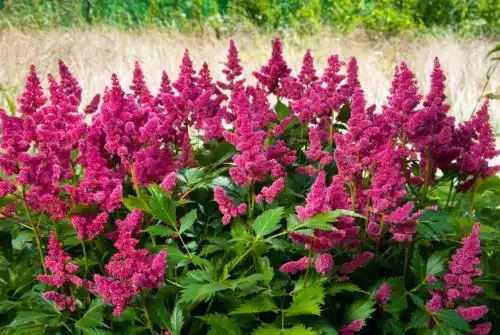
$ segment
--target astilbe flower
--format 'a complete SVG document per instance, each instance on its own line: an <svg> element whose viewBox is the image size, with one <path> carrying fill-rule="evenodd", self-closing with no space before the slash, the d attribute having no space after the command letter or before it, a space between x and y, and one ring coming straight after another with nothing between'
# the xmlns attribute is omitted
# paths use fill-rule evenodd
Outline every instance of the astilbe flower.
<svg viewBox="0 0 500 335"><path fill-rule="evenodd" d="M471 332L467 333L467 335L488 335L490 332L492 328L492 323L488 322L484 322L484 323L477 324Z"/></svg>
<svg viewBox="0 0 500 335"><path fill-rule="evenodd" d="M106 277L98 275L93 276L96 286L95 290L97 294L101 295L107 304L116 306L113 312L114 316L119 316L135 294L140 294L143 289L149 289L160 288L164 283L167 250L166 249L157 254L151 254L149 250L136 248L138 241L135 236L139 232L143 214L138 210L134 210L123 220L117 220L117 238L113 245L119 250L111 258L110 262L106 266L106 270L110 276Z"/></svg>
<svg viewBox="0 0 500 335"><path fill-rule="evenodd" d="M175 172L172 172L165 176L165 177L161 183L160 186L167 194L171 194L176 185L177 177Z"/></svg>
<svg viewBox="0 0 500 335"><path fill-rule="evenodd" d="M315 268L317 272L323 274L321 275L327 276L328 274L332 269L333 268L334 262L332 255L328 253L324 253L320 255L319 255L318 259L317 259L315 264Z"/></svg>
<svg viewBox="0 0 500 335"><path fill-rule="evenodd" d="M442 70L438 59L434 59L434 66L431 76L431 87L423 103L423 108L419 110L411 116L405 126L405 130L412 145L419 154L420 152L421 160L422 179L426 185L432 184L436 168L439 167L446 167L460 152L460 148L453 146L454 121L453 117L447 116L447 112L451 107L445 103L446 96L444 92L445 88L444 82L446 78Z"/></svg>
<svg viewBox="0 0 500 335"><path fill-rule="evenodd" d="M371 199L372 208L379 213L385 213L389 210L397 206L400 201L406 194L405 187L405 179L401 169L401 158L389 143L380 149L375 158L376 166L373 171L373 175L371 179L371 187L365 191L366 195Z"/></svg>
<svg viewBox="0 0 500 335"><path fill-rule="evenodd" d="M465 307L460 306L457 308L457 312L467 321L476 321L486 315L488 311L488 307L484 305L485 306L481 306Z"/></svg>
<svg viewBox="0 0 500 335"><path fill-rule="evenodd" d="M341 209L348 209L351 205L349 198L345 191L344 180L340 175L333 178L330 186L326 188L325 172L321 171L317 177L306 199L306 207L297 206L296 210L301 220L306 220L318 213L325 213L330 210ZM336 228L331 231L327 231L315 229L312 236L296 233L291 233L290 237L294 243L298 243L305 244L306 248L311 248L316 252L323 253L327 252L333 248L343 245L349 248L353 248L359 245L359 241L358 228L355 224L353 218L348 216L340 216L332 225Z"/></svg>
<svg viewBox="0 0 500 335"><path fill-rule="evenodd" d="M282 272L287 273L294 274L298 272L305 271L309 265L313 264L313 260L308 257L304 257L296 261L290 261L284 264L278 269Z"/></svg>
<svg viewBox="0 0 500 335"><path fill-rule="evenodd" d="M56 291L50 291L43 293L42 296L45 300L54 302L58 310L62 311L67 309L71 311L71 312L75 312L76 310L76 302L72 297L64 295L64 294L57 293Z"/></svg>
<svg viewBox="0 0 500 335"><path fill-rule="evenodd" d="M98 236L103 233L108 219L108 213L104 212L99 214L95 216L89 215L74 215L71 219L71 223L75 229L77 233L77 237L79 240L83 240L86 238L89 240L93 240Z"/></svg>
<svg viewBox="0 0 500 335"><path fill-rule="evenodd" d="M24 92L22 94L17 100L19 104L19 112L26 116L30 116L36 113L40 107L44 105L47 100L43 93L39 78L38 78L35 65L31 65L27 79Z"/></svg>
<svg viewBox="0 0 500 335"><path fill-rule="evenodd" d="M100 94L96 94L85 108L84 111L85 114L91 114L95 113L98 109L101 97Z"/></svg>
<svg viewBox="0 0 500 335"><path fill-rule="evenodd" d="M389 284L385 283L380 286L380 287L377 291L375 297L378 303L382 305L383 305L387 304L391 297L392 292L392 288Z"/></svg>
<svg viewBox="0 0 500 335"><path fill-rule="evenodd" d="M460 143L464 150L458 159L457 164L459 171L468 178L456 187L458 191L464 192L469 190L479 178L485 178L500 171L500 165L494 166L489 166L489 160L493 159L500 154L500 150L496 150L495 144L496 140L490 122L490 118L488 113L489 101L487 100L477 112L472 119L459 126L458 133Z"/></svg>
<svg viewBox="0 0 500 335"><path fill-rule="evenodd" d="M3 197L16 191L16 186L7 180L3 180L0 176L0 197Z"/></svg>
<svg viewBox="0 0 500 335"><path fill-rule="evenodd" d="M354 320L353 322L341 328L340 333L342 335L353 335L360 331L362 331L361 330L363 326L363 321L361 320Z"/></svg>
<svg viewBox="0 0 500 335"><path fill-rule="evenodd" d="M261 193L256 196L255 201L258 203L265 201L270 204L273 202L273 201L283 189L285 184L285 181L283 177L281 177L275 181L268 187L266 187L266 186L262 188Z"/></svg>
<svg viewBox="0 0 500 335"><path fill-rule="evenodd" d="M473 284L472 279L482 275L482 271L478 267L480 260L479 256L481 252L479 236L480 223L475 223L470 234L462 239L462 247L458 248L448 264L449 272L445 274L443 279L444 285L444 290L439 290L435 289L431 290L432 295L431 299L427 302L427 309L434 314L444 308L454 308L468 321L475 321L483 317L488 311L488 307L484 305L480 306L467 307L459 304L467 302L471 300L482 292L482 288ZM478 328L476 333L481 334L481 332L488 334L489 330L488 323L486 323ZM474 330L471 334L476 334Z"/></svg>
<svg viewBox="0 0 500 335"><path fill-rule="evenodd" d="M333 161L333 158L328 151L323 151L321 140L320 130L316 128L312 128L309 132L309 138L310 144L309 148L305 153L306 157L312 162L318 162L320 166L325 166L329 164Z"/></svg>
<svg viewBox="0 0 500 335"><path fill-rule="evenodd" d="M224 190L220 187L216 187L214 190L214 200L218 203L220 212L223 216L222 221L223 225L228 225L232 218L244 213L248 206L244 203L235 206L234 201L225 194Z"/></svg>
<svg viewBox="0 0 500 335"><path fill-rule="evenodd" d="M139 62L136 60L134 67L132 84L130 87L134 93L134 95L139 103L142 104L152 103L153 97L150 92L146 84L143 72Z"/></svg>
<svg viewBox="0 0 500 335"><path fill-rule="evenodd" d="M246 80L242 79L238 79L242 74L243 68L240 64L240 58L239 60L238 50L233 40L230 40L227 58L227 62L225 63L225 67L222 71L226 77L226 82L217 81L217 85L223 89L228 90L232 90L237 85L241 85Z"/></svg>
<svg viewBox="0 0 500 335"><path fill-rule="evenodd" d="M48 256L45 257L45 264L47 268L53 274L47 275L39 275L37 279L41 282L60 288L65 284L73 284L79 287L83 286L83 280L75 274L78 270L78 266L72 263L72 259L63 249L54 232L50 233L48 248Z"/></svg>
<svg viewBox="0 0 500 335"><path fill-rule="evenodd" d="M240 87L238 92L233 95L234 103L237 117L234 125L235 129L234 133L225 131L223 135L228 142L235 146L239 153L233 156L233 160L236 166L231 168L229 172L233 180L237 185L246 186L258 181L263 181L266 175L270 174L273 178L278 178L284 175L284 168L274 159L268 159L265 147L265 140L268 134L264 131L259 129L254 129L250 115L252 106L249 101L247 93Z"/></svg>
<svg viewBox="0 0 500 335"><path fill-rule="evenodd" d="M339 271L341 275L345 276L350 274L370 261L371 261L374 256L374 254L370 252L363 252L358 255L354 257L352 261L342 264Z"/></svg>
<svg viewBox="0 0 500 335"><path fill-rule="evenodd" d="M272 41L272 53L271 57L268 61L267 65L261 67L260 71L252 73L257 79L267 90L270 93L279 95L280 81L290 75L291 71L283 57L283 48L281 40L277 38Z"/></svg>
<svg viewBox="0 0 500 335"><path fill-rule="evenodd" d="M344 134L336 133L334 136L336 147L334 154L335 161L340 175L344 177L346 181L351 183L351 188L357 200L361 194L357 188L361 180L361 171L370 167L375 159L380 147L385 144L387 140L380 131L378 127L374 125L369 112L371 110L366 108L366 102L363 91L359 88L355 88L351 104L351 116L348 122L348 131Z"/></svg>
<svg viewBox="0 0 500 335"><path fill-rule="evenodd" d="M408 202L402 206L396 209L391 213L384 217L386 223L392 224L390 230L393 235L394 240L401 242L405 242L412 241L413 235L416 231L417 227L417 223L416 222L422 214L421 210L411 214L414 206L414 202Z"/></svg>
<svg viewBox="0 0 500 335"><path fill-rule="evenodd" d="M317 174L318 172L314 166L310 165L306 165L308 166L300 166L294 169L296 173L306 175L311 177Z"/></svg>
<svg viewBox="0 0 500 335"><path fill-rule="evenodd" d="M392 135L395 136L403 136L404 128L408 121L416 112L416 108L422 99L422 95L418 91L418 84L414 75L405 62L401 62L401 64L395 68L395 72L390 91L390 95L388 98L388 106L383 106L383 111L384 121L390 126Z"/></svg>
<svg viewBox="0 0 500 335"><path fill-rule="evenodd" d="M329 209L325 195L327 187L326 186L326 172L321 171L316 178L306 198L306 206L296 206L296 211L298 216L301 221L305 221L313 216L318 213L326 213Z"/></svg>
<svg viewBox="0 0 500 335"><path fill-rule="evenodd" d="M0 169L8 176L19 172L18 162L21 157L22 153L26 152L29 148L29 139L25 139L22 131L24 122L22 118L8 115L4 110L0 108L0 118L2 131L1 132L1 141L0 146L2 150L0 154Z"/></svg>

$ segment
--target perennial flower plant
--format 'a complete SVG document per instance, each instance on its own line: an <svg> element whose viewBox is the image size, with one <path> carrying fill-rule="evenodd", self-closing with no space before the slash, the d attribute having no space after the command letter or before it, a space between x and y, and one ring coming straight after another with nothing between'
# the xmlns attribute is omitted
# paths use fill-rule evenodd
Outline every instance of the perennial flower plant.
<svg viewBox="0 0 500 335"><path fill-rule="evenodd" d="M0 265L2 334L304 334L493 334L500 305L497 292L499 279L500 181L490 160L500 154L489 119L489 101L485 101L471 120L459 123L448 112L451 106L446 102L445 65L435 59L428 92L420 92L415 76L406 63L397 64L386 105L380 107L367 103L355 58L343 61L336 55L329 56L325 68L318 67L310 50L306 50L301 68L295 73L284 60L282 40L274 39L270 60L246 80L236 44L231 40L221 80L217 82L206 63L197 71L186 49L176 79L163 71L157 92L148 86L139 62L135 65L129 90L113 75L107 88L82 106L82 89L72 71L60 60L58 76L49 74L47 91L42 88L35 66L31 66L16 109L0 110L0 209L2 252Z"/></svg>

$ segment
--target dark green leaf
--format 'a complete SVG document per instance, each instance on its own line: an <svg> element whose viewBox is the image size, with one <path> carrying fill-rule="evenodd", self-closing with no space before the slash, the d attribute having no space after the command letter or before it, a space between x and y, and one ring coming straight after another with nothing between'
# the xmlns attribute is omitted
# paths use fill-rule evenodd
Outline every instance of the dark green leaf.
<svg viewBox="0 0 500 335"><path fill-rule="evenodd" d="M257 217L254 222L252 226L253 229L258 236L265 236L273 232L279 228L279 224L283 215L284 211L282 207L277 207L279 208L274 208L266 211Z"/></svg>

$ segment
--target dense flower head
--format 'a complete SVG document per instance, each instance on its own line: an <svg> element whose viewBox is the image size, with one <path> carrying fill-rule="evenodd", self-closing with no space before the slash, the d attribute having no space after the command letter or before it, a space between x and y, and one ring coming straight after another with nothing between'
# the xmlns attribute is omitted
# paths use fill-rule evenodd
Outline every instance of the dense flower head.
<svg viewBox="0 0 500 335"><path fill-rule="evenodd" d="M462 151L457 161L458 169L467 179L457 186L457 190L464 192L470 189L478 178L485 178L500 171L500 166L489 166L489 160L493 159L500 154L500 150L496 150L496 139L490 123L490 118L488 113L489 101L487 100L477 112L471 120L467 121L460 125L457 131L457 135Z"/></svg>
<svg viewBox="0 0 500 335"><path fill-rule="evenodd" d="M22 94L18 99L19 107L19 112L24 115L29 116L35 114L41 106L43 106L47 100L43 93L40 81L37 75L35 66L31 64L29 73L27 79L24 92Z"/></svg>
<svg viewBox="0 0 500 335"><path fill-rule="evenodd" d="M224 225L229 224L232 218L244 213L247 208L247 204L243 203L236 206L231 198L229 198L221 187L216 187L214 190L214 200L218 203L220 212L223 216L222 221Z"/></svg>
<svg viewBox="0 0 500 335"><path fill-rule="evenodd" d="M225 67L222 71L226 77L226 82L216 82L222 89L232 90L235 85L241 85L244 81L244 79L236 79L242 75L243 67L241 66L237 48L233 40L230 40L227 58L227 62L225 63Z"/></svg>
<svg viewBox="0 0 500 335"><path fill-rule="evenodd" d="M412 241L413 235L416 231L417 227L417 222L418 218L422 215L422 211L420 210L412 214L414 206L414 202L408 202L402 206L397 208L391 213L385 216L385 221L391 224L391 231L395 240L399 242Z"/></svg>
<svg viewBox="0 0 500 335"><path fill-rule="evenodd" d="M54 232L51 232L48 247L48 255L45 259L45 264L48 270L50 270L52 274L48 275L39 275L38 280L42 282L59 288L67 283L71 283L77 286L82 286L83 282L81 278L74 274L78 271L78 266L72 262L72 258L64 251Z"/></svg>
<svg viewBox="0 0 500 335"><path fill-rule="evenodd" d="M161 183L160 186L166 193L171 194L176 185L177 177L175 172L170 172L172 173L167 174Z"/></svg>
<svg viewBox="0 0 500 335"><path fill-rule="evenodd" d="M373 208L378 212L384 212L395 207L406 194L405 187L405 179L401 169L401 158L389 142L379 151L375 160L377 165L375 167L371 181L371 188L366 191L367 196L369 196L371 200Z"/></svg>
<svg viewBox="0 0 500 335"><path fill-rule="evenodd" d="M157 254L152 254L148 249L136 249L138 241L136 237L139 231L143 216L142 212L138 210L134 210L123 220L116 220L118 230L116 239L114 245L118 250L111 258L106 267L109 276L105 277L96 275L94 278L96 286L96 293L102 296L107 303L115 306L114 315L120 315L123 310L130 301L134 295L138 294L144 289L149 289L160 288L164 283L164 279L165 271L167 266L166 261L167 251L166 249Z"/></svg>
<svg viewBox="0 0 500 335"><path fill-rule="evenodd" d="M259 203L265 201L270 204L278 195L281 192L285 185L285 181L283 177L281 177L275 181L268 187L263 187L260 193L260 194L257 195L255 200Z"/></svg>
<svg viewBox="0 0 500 335"><path fill-rule="evenodd" d="M487 314L488 310L488 307L483 305L483 306L464 307L460 306L457 308L457 312L467 321L474 321L478 320Z"/></svg>
<svg viewBox="0 0 500 335"><path fill-rule="evenodd" d="M313 262L313 260L307 257L304 257L296 261L290 261L282 265L279 269L282 272L293 274L297 273L298 272L305 271Z"/></svg>
<svg viewBox="0 0 500 335"><path fill-rule="evenodd" d="M86 114L92 114L96 112L98 108L100 102L100 98L101 98L100 94L96 94L91 100L87 106L85 107L84 112Z"/></svg>
<svg viewBox="0 0 500 335"><path fill-rule="evenodd" d="M310 144L309 149L305 153L306 157L312 162L318 162L320 166L324 166L330 164L333 160L333 158L328 151L322 151L323 147L322 147L320 130L316 128L312 128L309 132L309 136Z"/></svg>
<svg viewBox="0 0 500 335"><path fill-rule="evenodd" d="M347 275L353 272L364 265L370 261L371 261L374 256L374 254L370 252L363 252L358 255L354 257L352 261L343 264L340 268L340 274L345 275Z"/></svg>
<svg viewBox="0 0 500 335"><path fill-rule="evenodd" d="M431 299L427 302L427 309L434 314L444 308L454 308L463 318L469 322L478 320L487 314L489 308L485 305L468 307L464 304L476 297L482 292L481 287L474 285L472 279L482 275L482 271L478 268L480 261L479 257L481 250L479 236L480 224L474 224L471 234L462 239L462 247L458 248L448 264L449 271L443 276L444 288L440 290L435 289L431 290L432 295ZM476 326L470 334L488 334L492 327L487 322Z"/></svg>
<svg viewBox="0 0 500 335"><path fill-rule="evenodd" d="M86 237L89 240L93 240L103 232L108 219L108 213L104 212L97 215L98 216L75 215L71 218L71 222L77 233L77 238L83 241Z"/></svg>
<svg viewBox="0 0 500 335"><path fill-rule="evenodd" d="M353 335L360 331L363 327L363 323L362 320L354 320L353 322L345 326L340 330L340 334L343 335Z"/></svg>
<svg viewBox="0 0 500 335"><path fill-rule="evenodd" d="M76 310L76 302L72 297L64 295L64 294L57 293L56 291L48 291L44 293L43 292L42 297L46 300L54 302L58 310L62 311L67 309L73 312Z"/></svg>
<svg viewBox="0 0 500 335"><path fill-rule="evenodd" d="M322 170L317 176L306 198L306 206L296 206L296 211L299 218L303 221L307 220L313 216L318 213L326 213L329 209L328 204L326 200L325 194L327 189L326 182L326 173Z"/></svg>
<svg viewBox="0 0 500 335"><path fill-rule="evenodd" d="M378 303L382 305L385 305L390 300L392 292L392 288L389 284L385 283L381 285L377 291L375 296Z"/></svg>
<svg viewBox="0 0 500 335"><path fill-rule="evenodd" d="M303 58L301 70L297 77L302 85L309 85L317 80L316 72L314 64L314 60L311 54L311 53L310 49L308 49L305 54Z"/></svg>
<svg viewBox="0 0 500 335"><path fill-rule="evenodd" d="M492 323L488 322L482 322L484 323L477 324L471 332L467 333L467 335L488 335L490 332L492 328Z"/></svg>
<svg viewBox="0 0 500 335"><path fill-rule="evenodd" d="M317 272L323 274L321 275L327 276L330 271L332 270L334 263L334 261L332 255L328 253L324 253L320 255L316 261L315 266Z"/></svg>
<svg viewBox="0 0 500 335"><path fill-rule="evenodd" d="M388 98L388 106L384 108L384 114L385 120L391 127L392 134L396 136L401 136L405 125L409 119L416 111L415 109L421 101L422 97L418 91L418 84L415 79L415 75L410 70L405 62L401 62L401 64L395 68L395 72L390 91L391 94Z"/></svg>
<svg viewBox="0 0 500 335"><path fill-rule="evenodd" d="M254 72L253 74L262 85L267 88L268 92L273 93L280 93L278 92L280 85L280 80L289 76L291 71L283 57L283 49L282 42L279 38L275 38L272 43L272 53L271 57L268 61L267 65L261 67L260 72Z"/></svg>
<svg viewBox="0 0 500 335"><path fill-rule="evenodd" d="M263 181L266 175L270 174L273 177L278 178L284 175L283 167L278 163L276 159L269 159L266 152L265 141L267 136L267 132L259 128L255 128L254 120L259 118L251 119L251 113L253 105L250 103L249 96L243 88L239 88L232 98L237 117L234 124L235 128L234 132L225 131L223 134L225 139L230 143L236 147L239 152L232 158L236 166L230 169L230 174L233 180L237 185L246 186L258 181Z"/></svg>

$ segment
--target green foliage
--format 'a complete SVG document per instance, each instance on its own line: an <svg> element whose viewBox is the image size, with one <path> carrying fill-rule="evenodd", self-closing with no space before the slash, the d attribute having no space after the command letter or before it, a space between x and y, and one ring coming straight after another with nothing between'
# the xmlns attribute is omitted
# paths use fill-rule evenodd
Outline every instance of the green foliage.
<svg viewBox="0 0 500 335"><path fill-rule="evenodd" d="M316 285L303 288L294 293L292 303L290 307L286 310L285 314L286 316L305 315L311 314L314 315L320 315L321 311L321 306L324 302L325 293L323 288L319 285Z"/></svg>
<svg viewBox="0 0 500 335"><path fill-rule="evenodd" d="M338 31L346 31L361 27L377 32L392 33L410 29L437 28L452 29L466 34L475 33L498 33L500 25L500 3L495 0L363 0L308 0L304 1L292 0L88 0L63 1L49 0L42 1L25 0L0 2L0 28L11 27L35 29L57 27L81 27L87 25L107 25L124 29L150 26L185 30L200 29L211 27L219 33L233 29L244 23L262 28L266 30L287 29L295 31L300 34L309 34L325 27L330 27Z"/></svg>

